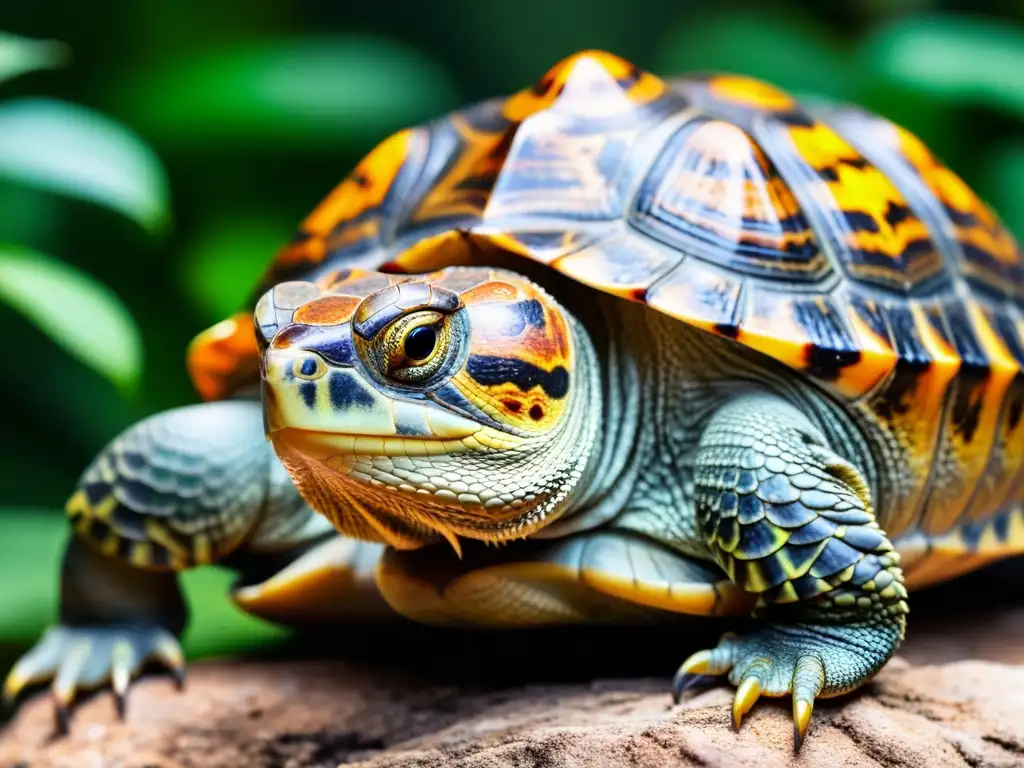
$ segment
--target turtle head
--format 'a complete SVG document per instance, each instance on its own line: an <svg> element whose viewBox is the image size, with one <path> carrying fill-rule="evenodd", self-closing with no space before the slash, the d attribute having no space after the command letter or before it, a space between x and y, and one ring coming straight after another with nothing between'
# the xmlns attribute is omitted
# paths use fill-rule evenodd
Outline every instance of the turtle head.
<svg viewBox="0 0 1024 768"><path fill-rule="evenodd" d="M563 512L583 474L595 440L600 398L593 348L581 327L545 290L519 275L489 269L454 267L435 273L413 277L349 271L320 281L283 283L266 293L257 304L255 320L261 345L265 427L276 452L306 500L347 535L410 549L443 535L458 548L457 536L494 541L524 536L550 522Z"/></svg>

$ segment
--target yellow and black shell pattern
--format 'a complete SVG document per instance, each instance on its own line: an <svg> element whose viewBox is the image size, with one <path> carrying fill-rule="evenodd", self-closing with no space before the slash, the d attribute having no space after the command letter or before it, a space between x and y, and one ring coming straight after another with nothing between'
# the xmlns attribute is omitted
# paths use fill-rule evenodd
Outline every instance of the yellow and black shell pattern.
<svg viewBox="0 0 1024 768"><path fill-rule="evenodd" d="M391 136L376 147L313 211L268 269L253 298L281 280L323 278L343 267L414 273L472 261L482 249L493 248L541 262L593 288L626 298L759 351L816 382L848 407L878 445L888 446L882 469L891 489L875 513L892 538L920 539L920 553L944 551L964 568L978 550L994 554L1024 544L1024 524L1017 503L1024 493L1024 323L1024 268L1020 248L992 211L912 134L883 118L854 107L802 103L770 84L739 75L703 74L664 80L606 52L586 51L562 60L531 87L506 98L492 99ZM202 397L225 397L259 375L251 312L242 312L199 335L189 351L189 370ZM950 575L950 563L927 557L940 574L921 573L921 583Z"/></svg>

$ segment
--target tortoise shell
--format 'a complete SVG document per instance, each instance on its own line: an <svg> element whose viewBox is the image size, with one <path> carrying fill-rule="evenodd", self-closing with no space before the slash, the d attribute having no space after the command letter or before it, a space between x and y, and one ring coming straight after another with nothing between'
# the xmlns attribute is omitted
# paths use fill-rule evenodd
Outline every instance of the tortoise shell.
<svg viewBox="0 0 1024 768"><path fill-rule="evenodd" d="M890 444L891 497L878 515L892 537L922 535L921 552L945 549L967 571L970 551L996 552L1024 539L1021 515L998 512L1015 499L1024 464L1024 347L1022 259L1018 244L979 197L907 130L857 107L802 103L769 84L740 75L706 74L663 80L605 52L583 52L561 61L528 90L476 104L425 125L402 130L379 144L306 218L293 241L276 256L252 298L284 279L317 280L345 268L420 273L472 260L482 248L495 248L540 262L584 284L642 304L772 357L816 382ZM241 312L199 335L189 350L189 371L202 398L224 398L258 379L258 354L250 312ZM950 562L930 557L927 568L951 577Z"/></svg>

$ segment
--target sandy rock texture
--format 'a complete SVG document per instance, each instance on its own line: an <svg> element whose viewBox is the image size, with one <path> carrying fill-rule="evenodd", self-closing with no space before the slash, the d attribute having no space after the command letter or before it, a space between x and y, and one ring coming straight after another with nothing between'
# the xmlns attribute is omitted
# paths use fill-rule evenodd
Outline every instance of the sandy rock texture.
<svg viewBox="0 0 1024 768"><path fill-rule="evenodd" d="M46 695L36 695L0 733L0 768L294 768L346 766L416 768L687 766L928 766L1024 766L1024 606L1001 574L921 597L905 648L870 686L855 695L819 703L802 753L794 757L789 701L762 700L747 717L738 735L730 726L730 689L710 688L672 707L668 691L669 676L687 651L721 627L698 627L684 642L660 629L484 634L443 633L412 629L387 637L365 633L330 654L304 647L280 649L273 657L193 663L187 689L180 694L166 678L147 677L131 691L128 721L117 722L109 694L93 696L78 708L69 737L53 739L52 713Z"/></svg>

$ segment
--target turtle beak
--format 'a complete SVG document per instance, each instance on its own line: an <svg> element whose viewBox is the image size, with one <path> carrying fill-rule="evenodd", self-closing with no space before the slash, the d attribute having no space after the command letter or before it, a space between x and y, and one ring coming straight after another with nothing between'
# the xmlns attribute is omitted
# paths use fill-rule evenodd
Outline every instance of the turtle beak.
<svg viewBox="0 0 1024 768"><path fill-rule="evenodd" d="M300 442L309 458L326 458L339 455L400 456L441 454L467 449L461 442L480 431L481 425L425 399L403 399L381 391L359 368L338 366L327 362L317 354L300 349L270 349L265 352L263 371L264 420L266 433L274 441L285 439L295 447Z"/></svg>

